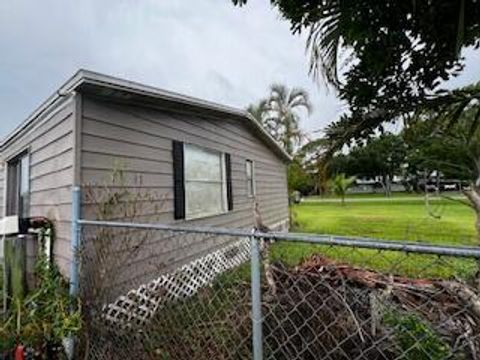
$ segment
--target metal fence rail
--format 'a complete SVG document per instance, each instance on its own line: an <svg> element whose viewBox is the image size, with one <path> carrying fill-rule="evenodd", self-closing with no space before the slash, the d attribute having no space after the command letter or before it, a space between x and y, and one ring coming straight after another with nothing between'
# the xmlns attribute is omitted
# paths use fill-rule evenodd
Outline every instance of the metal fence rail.
<svg viewBox="0 0 480 360"><path fill-rule="evenodd" d="M80 236L78 257L79 291L84 303L86 330L79 347L89 358L106 359L129 356L139 358L182 359L190 357L197 359L440 359L450 358L477 359L480 355L480 299L476 283L480 248L444 246L341 236L286 233L253 233L247 230L79 220L77 224Z"/></svg>
<svg viewBox="0 0 480 360"><path fill-rule="evenodd" d="M448 255L462 257L471 257L480 258L480 247L448 246L433 244L423 241L411 242L407 242L399 240L390 240L386 241L381 239L349 236L351 237L328 234L316 234L273 232L265 233L239 229L223 228L177 226L164 224L147 224L109 221L79 220L78 224L85 226L140 229L147 230L161 230L175 232L183 232L203 234L224 235L242 237L248 237L252 236L258 239L299 242L305 242L323 245L331 245L369 249L388 250L427 254Z"/></svg>

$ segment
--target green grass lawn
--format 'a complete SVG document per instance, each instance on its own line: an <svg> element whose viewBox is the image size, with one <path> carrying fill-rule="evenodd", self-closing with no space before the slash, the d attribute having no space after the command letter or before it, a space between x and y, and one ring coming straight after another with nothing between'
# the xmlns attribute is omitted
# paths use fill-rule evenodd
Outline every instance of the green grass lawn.
<svg viewBox="0 0 480 360"><path fill-rule="evenodd" d="M297 214L298 231L315 233L360 236L396 240L419 241L456 245L475 245L474 213L470 208L462 204L447 200L438 200L431 203L429 212L422 200L398 200L393 199L387 202L383 201L348 202L343 206L339 203L304 203L294 206L293 211Z"/></svg>
<svg viewBox="0 0 480 360"><path fill-rule="evenodd" d="M430 205L430 214L422 200L397 200L393 199L387 202L383 201L348 202L343 206L339 203L307 202L294 206L292 210L296 213L297 226L293 231L377 238L381 239L432 243L440 245L476 246L473 211L465 205L447 200L438 200ZM308 244L277 243L271 252L274 259L281 259L289 265L296 265L304 258L314 253L320 253L341 261L385 271L419 277L428 276L450 277L454 275L463 277L471 274L475 270L474 261L427 255L405 255L405 253L334 247L318 246Z"/></svg>

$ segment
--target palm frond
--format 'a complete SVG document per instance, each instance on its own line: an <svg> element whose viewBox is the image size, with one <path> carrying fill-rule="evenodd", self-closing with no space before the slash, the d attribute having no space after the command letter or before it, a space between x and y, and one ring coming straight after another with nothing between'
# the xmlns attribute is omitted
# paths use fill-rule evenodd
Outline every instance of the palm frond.
<svg viewBox="0 0 480 360"><path fill-rule="evenodd" d="M444 124L447 130L452 128L457 123L464 113L468 111L473 107L480 107L480 82L463 88L456 89L449 91L444 90L435 94L436 95L423 103L419 111L420 112L431 114L432 120L440 124ZM479 117L480 115L477 113L470 129L470 136L473 136L480 124Z"/></svg>
<svg viewBox="0 0 480 360"><path fill-rule="evenodd" d="M300 108L304 108L307 110L308 114L311 114L313 107L308 92L303 89L299 88L294 88L290 91L288 101L289 106L291 109Z"/></svg>
<svg viewBox="0 0 480 360"><path fill-rule="evenodd" d="M338 75L338 51L341 44L341 39L340 18L341 17L340 8L333 0L328 16L315 23L310 26L309 34L307 38L306 51L310 53L309 60L309 72L315 79L321 76L330 84L338 88L340 83Z"/></svg>
<svg viewBox="0 0 480 360"><path fill-rule="evenodd" d="M277 142L281 144L289 154L293 155L295 148L303 142L306 137L300 127L300 115L295 110L305 108L309 114L312 108L307 90L296 88L291 89L282 84L272 84L270 87L270 94L267 99L255 106L250 106L247 110L257 119L261 118L261 123Z"/></svg>
<svg viewBox="0 0 480 360"><path fill-rule="evenodd" d="M246 111L252 115L252 117L260 123L262 123L268 111L268 103L266 99L261 99L258 103L254 104L250 104L246 109Z"/></svg>
<svg viewBox="0 0 480 360"><path fill-rule="evenodd" d="M479 105L474 118L474 119L471 125L469 133L473 135L473 134L477 133L480 123L480 107ZM473 137L472 135L469 140L469 143Z"/></svg>
<svg viewBox="0 0 480 360"><path fill-rule="evenodd" d="M270 90L271 95L270 96L270 101L274 100L275 102L284 104L288 102L288 90L286 86L281 84L272 84Z"/></svg>

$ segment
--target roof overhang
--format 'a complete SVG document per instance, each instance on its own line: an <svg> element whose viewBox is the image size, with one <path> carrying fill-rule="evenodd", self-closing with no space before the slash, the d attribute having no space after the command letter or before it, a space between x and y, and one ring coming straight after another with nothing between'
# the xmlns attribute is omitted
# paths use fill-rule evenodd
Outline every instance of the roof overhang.
<svg viewBox="0 0 480 360"><path fill-rule="evenodd" d="M120 102L133 102L168 109L173 111L198 112L206 116L221 117L227 115L231 118L243 121L285 162L291 161L291 157L285 151L248 112L243 110L157 88L150 86L110 76L86 70L80 70L64 84L9 135L0 143L0 149L4 148L11 141L31 126L39 116L55 106L61 100L76 92L94 95Z"/></svg>

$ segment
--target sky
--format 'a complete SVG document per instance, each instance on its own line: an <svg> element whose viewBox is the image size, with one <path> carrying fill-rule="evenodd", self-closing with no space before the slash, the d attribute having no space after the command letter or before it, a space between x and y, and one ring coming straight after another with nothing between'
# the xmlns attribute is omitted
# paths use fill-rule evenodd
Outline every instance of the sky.
<svg viewBox="0 0 480 360"><path fill-rule="evenodd" d="M302 120L302 127L308 132L319 130L339 116L347 107L337 99L335 92L309 76L304 36L291 34L289 26L270 5L270 0L252 0L243 8L234 7L229 0L53 0L0 0L0 139L7 135L64 82L80 68L96 71L236 107L243 108L268 94L268 86L273 83L282 83L292 87L302 87L309 91L314 107L312 115ZM480 80L480 51L466 50L467 67L461 76L448 83L448 87L462 86Z"/></svg>

